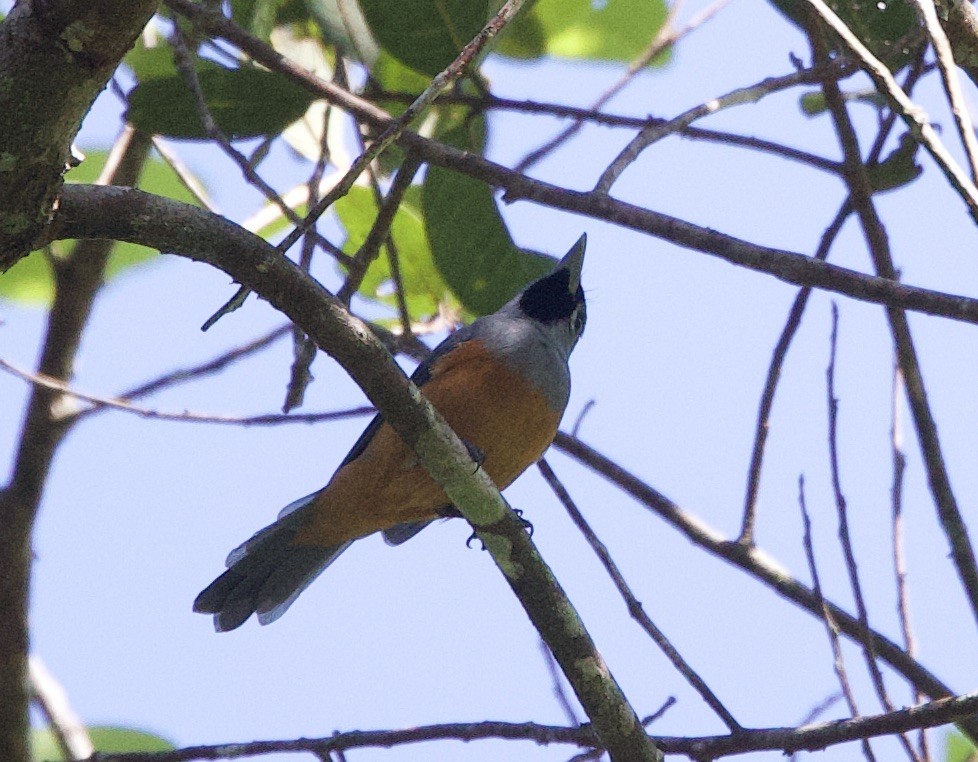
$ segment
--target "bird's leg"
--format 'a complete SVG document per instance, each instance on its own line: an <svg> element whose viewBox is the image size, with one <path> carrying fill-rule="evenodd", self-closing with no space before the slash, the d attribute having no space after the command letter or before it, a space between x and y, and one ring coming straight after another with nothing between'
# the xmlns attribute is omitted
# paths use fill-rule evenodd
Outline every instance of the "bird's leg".
<svg viewBox="0 0 978 762"><path fill-rule="evenodd" d="M482 466L486 458L486 453L480 448L468 440L462 439L462 441L471 457L476 464L477 468Z"/></svg>
<svg viewBox="0 0 978 762"><path fill-rule="evenodd" d="M520 522L523 528L527 532L529 536L532 536L534 529L532 523L523 518L523 511L519 509L512 509L514 513ZM474 531L466 541L467 547L471 548L471 544L474 540L479 539L481 543L483 541L478 536L477 531ZM482 550L486 550L484 541L482 544Z"/></svg>

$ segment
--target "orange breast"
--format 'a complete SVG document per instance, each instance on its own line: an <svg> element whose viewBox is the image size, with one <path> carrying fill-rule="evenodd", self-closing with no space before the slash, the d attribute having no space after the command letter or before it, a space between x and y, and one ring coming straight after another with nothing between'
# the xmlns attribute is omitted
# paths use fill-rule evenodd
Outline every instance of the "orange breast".
<svg viewBox="0 0 978 762"><path fill-rule="evenodd" d="M501 490L543 455L555 435L562 412L551 410L544 397L502 362L492 360L478 341L465 342L434 363L431 378L421 390L462 439L476 446L486 455L483 466ZM317 498L309 520L294 539L297 544L333 545L402 523L437 517L437 510L450 502L444 492L427 474L390 425L384 423L360 457L340 469Z"/></svg>

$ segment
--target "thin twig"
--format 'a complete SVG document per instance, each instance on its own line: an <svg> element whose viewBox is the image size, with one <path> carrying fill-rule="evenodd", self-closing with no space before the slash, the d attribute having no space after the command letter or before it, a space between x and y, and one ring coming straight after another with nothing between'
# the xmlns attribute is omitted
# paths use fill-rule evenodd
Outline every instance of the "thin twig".
<svg viewBox="0 0 978 762"><path fill-rule="evenodd" d="M288 219L295 224L301 223L301 218L283 200L277 192L255 169L251 161L234 147L215 120L207 103L194 63L193 54L187 45L179 25L175 25L171 42L173 47L175 64L191 93L204 132L238 167L248 184L254 187ZM333 249L332 245L321 236L315 233L318 243L328 250Z"/></svg>
<svg viewBox="0 0 978 762"><path fill-rule="evenodd" d="M390 188L379 208L378 213L367 236L348 266L348 276L336 295L344 304L348 304L353 295L359 288L371 262L377 257L380 247L388 237L396 214L421 164L419 159L414 153L409 153L394 178Z"/></svg>
<svg viewBox="0 0 978 762"><path fill-rule="evenodd" d="M253 425L273 425L295 423L315 423L323 421L339 420L371 414L376 412L372 406L360 406L344 410L319 413L280 415L276 413L243 417L187 412L177 413L167 412L136 406L124 399L89 394L71 388L67 383L43 374L26 371L0 358L0 369L5 371L37 387L52 390L91 403L94 407L86 411L72 413L68 418L75 418L98 409L110 408L150 419L178 422L205 423L248 426Z"/></svg>
<svg viewBox="0 0 978 762"><path fill-rule="evenodd" d="M122 400L127 402L150 395L169 387L208 376L223 370L233 363L267 347L287 334L292 326L287 324L279 327L260 337L197 365L168 372L154 379L115 395L114 399ZM93 407L72 413L76 421L103 410L104 406L95 403Z"/></svg>
<svg viewBox="0 0 978 762"><path fill-rule="evenodd" d="M201 205L217 214L222 214L221 210L210 196L203 185L184 162L168 141L157 135L153 139L153 146L162 159L171 169L186 189Z"/></svg>
<svg viewBox="0 0 978 762"><path fill-rule="evenodd" d="M558 666L549 648L544 641L540 640L539 643L541 654L551 679L554 696L565 715L567 722L572 726L579 725L580 721L564 686Z"/></svg>
<svg viewBox="0 0 978 762"><path fill-rule="evenodd" d="M965 203L973 219L978 223L978 189L946 149L922 108L913 103L896 82L887 66L874 56L829 6L822 0L806 0L821 18L839 37L850 51L861 61L866 72L873 79L881 93L887 97L893 109L904 121L916 139L926 148Z"/></svg>
<svg viewBox="0 0 978 762"><path fill-rule="evenodd" d="M799 724L801 726L807 725L812 723L826 712L840 700L844 698L842 692L834 692L813 707L803 718ZM790 756L788 762L796 762L798 756L798 752L793 752Z"/></svg>
<svg viewBox="0 0 978 762"><path fill-rule="evenodd" d="M789 347L800 325L803 314L812 291L809 286L799 290L791 307L783 329L774 349L760 400L749 468L741 530L737 541L746 545L754 545L755 539L756 511L764 453L775 395ZM839 232L852 210L851 204L847 199L840 208L835 217L823 233L814 260L825 260Z"/></svg>
<svg viewBox="0 0 978 762"><path fill-rule="evenodd" d="M688 127L692 122L732 106L755 103L769 95L794 86L822 81L828 72L845 68L844 63L834 62L825 66L818 66L779 77L770 77L750 86L740 88L696 106L674 118L643 129L616 157L603 172L594 186L594 193L607 194L620 176L639 156L649 146L667 136Z"/></svg>
<svg viewBox="0 0 978 762"><path fill-rule="evenodd" d="M832 324L830 338L830 358L826 372L826 387L828 414L828 441L831 482L837 510L839 539L859 621L864 628L863 652L872 683L882 707L887 711L892 711L894 707L889 698L869 633L870 629L868 611L863 593L849 527L847 502L841 486L841 472L838 448L838 399L835 392L835 375L838 340L838 308L834 301L831 306ZM905 735L900 734L899 738L909 758L915 762L918 756Z"/></svg>
<svg viewBox="0 0 978 762"><path fill-rule="evenodd" d="M933 0L914 0L934 48L938 67L954 120L968 160L972 183L978 184L978 145L972 120L961 87L951 45L940 23Z"/></svg>
<svg viewBox="0 0 978 762"><path fill-rule="evenodd" d="M888 305L886 314L904 378L919 443L927 470L930 489L938 510L938 517L949 543L954 564L976 620L978 622L978 564L966 526L951 485L936 426L928 400L919 361L906 314L902 309ZM872 190L860 156L859 142L837 83L833 81L827 81L821 86L843 150L845 171L844 175L877 275L898 282L887 235L872 200ZM816 58L828 58L828 48L820 28L815 28L810 35Z"/></svg>
<svg viewBox="0 0 978 762"><path fill-rule="evenodd" d="M903 487L906 462L903 441L903 425L900 413L904 387L899 365L894 362L891 402L891 428L890 437L893 475L891 489L892 533L892 554L897 602L897 611L905 649L909 656L916 658L916 644L911 624L911 620L905 551L903 539ZM921 730L918 737L919 757L924 761L931 759L926 730ZM923 701L923 695L917 686L911 686L913 703L918 704Z"/></svg>
<svg viewBox="0 0 978 762"><path fill-rule="evenodd" d="M577 507L572 498L545 459L538 461L538 467L545 480L596 554L624 600L630 615L643 628L673 665L733 733L743 732L744 728L736 720L702 678L698 675L646 613L642 604L631 590L606 547L597 536Z"/></svg>
<svg viewBox="0 0 978 762"><path fill-rule="evenodd" d="M405 110L396 120L392 120L372 143L353 163L342 179L312 208L307 216L280 244L280 249L284 251L291 247L312 224L339 198L345 195L368 166L407 129L411 123L436 97L442 90L457 80L469 64L498 32L508 24L526 0L508 0L479 33L462 50L453 62L435 77L428 86Z"/></svg>
<svg viewBox="0 0 978 762"><path fill-rule="evenodd" d="M554 445L614 484L680 532L690 542L747 573L773 590L780 596L822 620L824 603L843 635L860 644L865 631L858 620L835 603L817 598L812 590L790 574L783 564L759 548L744 545L728 538L697 516L684 509L614 461L583 442L562 431L556 435ZM880 633L871 630L874 646L878 655L894 669L933 699L954 696L954 692L921 664L907 655L899 646ZM978 741L978 721L968 719L958 723L969 737Z"/></svg>
<svg viewBox="0 0 978 762"><path fill-rule="evenodd" d="M29 669L31 689L33 697L48 723L66 760L72 762L89 758L95 750L86 726L72 708L65 690L39 657L32 654L29 658Z"/></svg>
<svg viewBox="0 0 978 762"><path fill-rule="evenodd" d="M564 104L524 99L511 99L491 94L473 95L452 91L441 95L435 100L435 105L450 104L466 105L478 111L505 110L531 114L540 114L605 126L639 130L668 121L657 117L635 117L598 111L593 108L583 108ZM796 148L765 139L723 131L691 126L676 131L680 135L690 139L736 146L769 153L802 163L833 174L841 172L841 163ZM410 102L415 97L412 93L380 90L372 94L377 101ZM521 165L517 165L513 171L522 171Z"/></svg>
<svg viewBox="0 0 978 762"><path fill-rule="evenodd" d="M833 655L833 668L852 717L859 717L858 707L847 674L839 636L839 628L830 611L824 602L815 557L811 529L811 521L806 507L804 487L804 476L800 476L798 481L799 493L798 497L803 523L803 543L812 581L813 593L821 605L823 619ZM863 739L861 744L864 756L872 762L875 758L868 740Z"/></svg>
<svg viewBox="0 0 978 762"><path fill-rule="evenodd" d="M646 48L637 58L630 62L626 70L620 78L597 99L591 104L590 111L594 112L601 108L619 93L656 57L674 46L679 41L715 16L730 0L718 0L703 10L680 29L676 29L672 23L682 4L681 0L677 0L672 6L662 26ZM547 155L551 153L580 131L584 123L582 119L578 119L574 124L568 127L546 143L524 156L515 167L515 171L523 173Z"/></svg>
<svg viewBox="0 0 978 762"><path fill-rule="evenodd" d="M282 408L283 413L288 414L295 408L301 406L306 389L313 379L311 368L316 356L316 347L313 341L295 325L292 332L293 344L293 362L290 368L290 375ZM329 122L333 106L327 103L323 113L319 143L319 153L306 184L306 194L310 206L317 200L322 182L329 160ZM316 248L316 238L310 233L316 229L312 226L303 237L301 253L298 264L305 273L310 271ZM342 66L338 66L335 71L342 71Z"/></svg>

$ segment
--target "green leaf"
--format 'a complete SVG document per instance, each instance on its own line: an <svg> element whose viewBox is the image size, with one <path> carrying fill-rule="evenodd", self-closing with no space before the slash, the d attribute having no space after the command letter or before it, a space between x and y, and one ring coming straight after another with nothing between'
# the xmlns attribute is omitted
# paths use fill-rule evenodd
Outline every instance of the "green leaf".
<svg viewBox="0 0 978 762"><path fill-rule="evenodd" d="M140 82L159 78L177 76L177 71L174 62L172 48L162 40L153 47L147 47L140 37L134 46L124 58L124 62Z"/></svg>
<svg viewBox="0 0 978 762"><path fill-rule="evenodd" d="M308 10L302 0L231 0L230 6L233 20L257 36L267 41L273 29L279 25L301 23L309 18Z"/></svg>
<svg viewBox="0 0 978 762"><path fill-rule="evenodd" d="M54 283L50 264L42 252L36 251L17 262L10 270L0 276L0 299L35 306L46 306L51 303L54 293ZM152 158L145 164L137 187L153 193L188 203L197 203L170 167L158 158ZM106 270L107 280L138 264L157 259L155 250L129 243L116 243L110 255ZM85 151L86 159L66 175L66 182L89 183L94 182L102 171L108 155L106 151ZM50 247L54 256L64 256L75 243L71 241L57 241Z"/></svg>
<svg viewBox="0 0 978 762"><path fill-rule="evenodd" d="M439 306L452 298L451 293L434 264L424 227L421 210L420 187L414 185L408 189L394 219L391 232L398 252L398 262L409 314L412 320L427 319L437 314ZM378 210L372 191L356 185L349 194L337 201L333 208L347 233L344 251L352 255L362 246L374 222ZM392 278L386 250L382 249L380 255L370 265L358 293L366 298L396 308L397 301L393 289Z"/></svg>
<svg viewBox="0 0 978 762"><path fill-rule="evenodd" d="M99 753L158 752L171 751L176 748L172 743L156 735L143 731L127 728L108 726L95 726L88 729L93 744ZM64 757L52 730L35 728L31 732L32 755L35 762L63 762Z"/></svg>
<svg viewBox="0 0 978 762"><path fill-rule="evenodd" d="M891 152L885 159L878 164L867 167L867 175L874 192L890 190L906 185L915 180L923 171L922 167L915 160L919 145L910 133L903 133L900 138L898 147Z"/></svg>
<svg viewBox="0 0 978 762"><path fill-rule="evenodd" d="M966 738L959 732L955 730L948 733L946 740L946 745L945 762L978 762L978 749Z"/></svg>
<svg viewBox="0 0 978 762"><path fill-rule="evenodd" d="M231 139L236 139L277 134L304 115L315 96L304 89L273 72L247 67L232 70L206 63L199 68L200 85L209 109L219 127ZM172 75L141 82L128 96L129 107L124 118L145 131L180 139L207 139L193 97L181 75Z"/></svg>
<svg viewBox="0 0 978 762"><path fill-rule="evenodd" d="M433 165L428 170L422 192L422 211L434 262L445 281L469 312L479 315L492 313L511 298L528 282L549 272L554 264L553 258L516 247L497 207L490 188L477 180ZM446 142L462 138L456 133L445 137Z"/></svg>
<svg viewBox="0 0 978 762"><path fill-rule="evenodd" d="M487 22L489 13L488 0L364 0L360 0L360 6L375 38L383 49L407 66L430 76L436 75L455 59L465 45L472 40Z"/></svg>
<svg viewBox="0 0 978 762"><path fill-rule="evenodd" d="M32 306L46 306L53 300L53 275L50 264L42 252L34 251L16 262L10 269L0 275L0 299Z"/></svg>
<svg viewBox="0 0 978 762"><path fill-rule="evenodd" d="M602 3L591 0L539 0L527 11L521 12L500 36L496 52L516 58L533 58L548 55L566 58L618 61L629 61L639 56L663 25L668 15L664 0L606 0ZM653 62L660 65L667 59L663 56Z"/></svg>
<svg viewBox="0 0 978 762"><path fill-rule="evenodd" d="M857 90L841 92L846 102L863 103L878 110L883 108L886 104L886 100L876 89L869 88ZM824 95L821 91L813 91L800 96L800 108L806 116L813 117L818 116L826 112L828 108Z"/></svg>

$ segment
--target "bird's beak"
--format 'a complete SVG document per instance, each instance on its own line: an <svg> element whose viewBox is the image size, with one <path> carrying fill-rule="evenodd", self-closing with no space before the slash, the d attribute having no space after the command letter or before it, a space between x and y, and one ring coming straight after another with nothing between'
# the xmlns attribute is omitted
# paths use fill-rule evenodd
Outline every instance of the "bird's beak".
<svg viewBox="0 0 978 762"><path fill-rule="evenodd" d="M556 269L566 268L570 272L569 289L571 294L576 294L581 282L581 276L587 239L586 234L582 234L576 243L559 263Z"/></svg>

